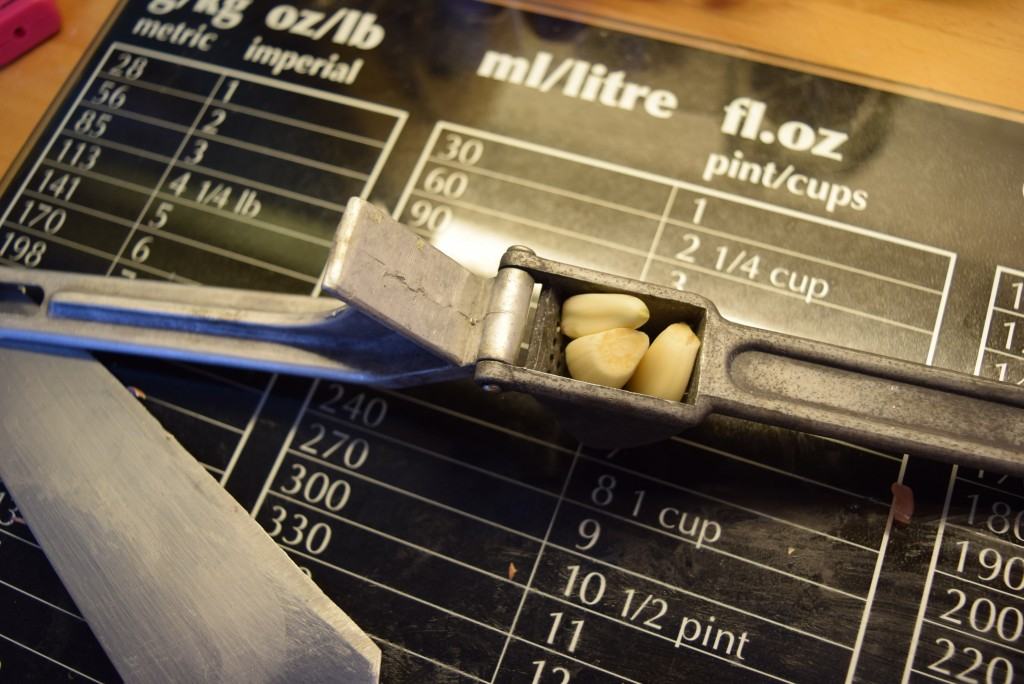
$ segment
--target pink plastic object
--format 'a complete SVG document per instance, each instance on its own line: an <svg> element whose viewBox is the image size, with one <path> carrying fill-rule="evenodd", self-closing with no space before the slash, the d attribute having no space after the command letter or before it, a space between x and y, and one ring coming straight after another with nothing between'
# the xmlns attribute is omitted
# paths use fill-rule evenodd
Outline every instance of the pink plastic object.
<svg viewBox="0 0 1024 684"><path fill-rule="evenodd" d="M54 0L0 0L0 66L5 65L56 33L60 27L60 17Z"/></svg>

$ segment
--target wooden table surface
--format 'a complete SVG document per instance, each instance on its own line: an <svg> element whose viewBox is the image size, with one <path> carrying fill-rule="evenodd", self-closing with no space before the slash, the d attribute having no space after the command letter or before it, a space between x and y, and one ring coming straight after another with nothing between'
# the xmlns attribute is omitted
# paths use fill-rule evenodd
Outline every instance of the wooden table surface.
<svg viewBox="0 0 1024 684"><path fill-rule="evenodd" d="M572 16L600 17L634 23L638 30L684 42L702 39L843 70L849 79L878 78L892 82L891 90L904 83L932 91L939 100L944 93L1024 112L1024 3L1020 0L817 0L801 2L786 0L546 0L538 5ZM0 70L0 171L6 171L76 63L118 0L58 0L64 23L61 32L45 44ZM526 6L531 3L506 0L510 4Z"/></svg>

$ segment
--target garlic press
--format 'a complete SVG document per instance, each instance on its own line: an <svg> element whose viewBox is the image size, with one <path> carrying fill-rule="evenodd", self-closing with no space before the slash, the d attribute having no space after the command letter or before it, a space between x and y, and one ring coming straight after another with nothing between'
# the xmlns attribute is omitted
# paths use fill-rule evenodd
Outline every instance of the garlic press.
<svg viewBox="0 0 1024 684"><path fill-rule="evenodd" d="M831 437L879 449L939 459L1019 475L1024 474L1024 388L729 322L703 296L541 258L524 246L509 247L493 279L475 275L373 205L353 197L340 224L324 272L321 297L122 279L40 270L0 267L0 340L63 346L217 364L387 387L402 387L471 376L485 392L508 390L529 393L550 408L569 432L586 444L606 448L634 446L667 438L717 413ZM568 376L559 322L562 301L582 293L622 293L641 298L651 313L642 330L657 332L672 323L686 322L703 343L684 398L677 402L579 381Z"/></svg>

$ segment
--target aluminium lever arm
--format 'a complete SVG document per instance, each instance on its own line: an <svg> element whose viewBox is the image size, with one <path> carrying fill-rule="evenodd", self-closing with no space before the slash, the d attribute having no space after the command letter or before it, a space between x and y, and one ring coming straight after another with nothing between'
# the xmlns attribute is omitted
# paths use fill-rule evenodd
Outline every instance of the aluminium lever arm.
<svg viewBox="0 0 1024 684"><path fill-rule="evenodd" d="M494 281L476 276L366 202L354 197L349 203L326 268L324 289L362 307L360 311L335 299L149 281L137 281L41 270L0 267L0 286L19 289L36 302L29 305L24 296L0 297L0 340L76 347L319 377L398 388L472 374Z"/></svg>

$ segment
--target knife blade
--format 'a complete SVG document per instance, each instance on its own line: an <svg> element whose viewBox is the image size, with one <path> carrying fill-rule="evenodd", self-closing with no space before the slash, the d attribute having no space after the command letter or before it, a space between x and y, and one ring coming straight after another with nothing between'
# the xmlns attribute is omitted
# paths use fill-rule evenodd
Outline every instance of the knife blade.
<svg viewBox="0 0 1024 684"><path fill-rule="evenodd" d="M307 577L272 539L103 366L86 353L74 350L0 348L4 380L0 393L0 475L56 571L121 676L128 682L378 682L381 653L368 636Z"/></svg>

